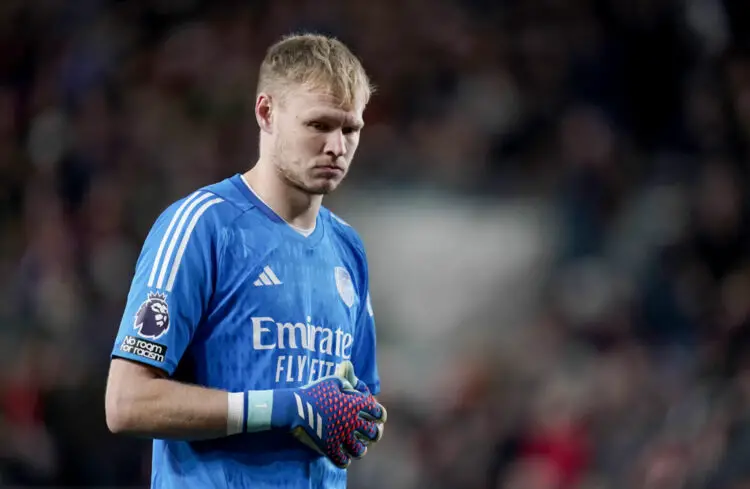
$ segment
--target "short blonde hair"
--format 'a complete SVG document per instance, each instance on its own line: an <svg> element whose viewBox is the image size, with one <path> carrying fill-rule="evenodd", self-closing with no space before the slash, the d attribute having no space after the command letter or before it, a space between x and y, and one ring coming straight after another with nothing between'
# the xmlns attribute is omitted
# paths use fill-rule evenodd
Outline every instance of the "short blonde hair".
<svg viewBox="0 0 750 489"><path fill-rule="evenodd" d="M374 89L360 61L345 44L335 38L316 34L305 33L286 36L276 43L269 47L260 68L258 81L257 94L263 92L280 91L283 99L283 92L296 85L311 89L321 90L335 97L342 105L355 106L358 102L367 105Z"/></svg>

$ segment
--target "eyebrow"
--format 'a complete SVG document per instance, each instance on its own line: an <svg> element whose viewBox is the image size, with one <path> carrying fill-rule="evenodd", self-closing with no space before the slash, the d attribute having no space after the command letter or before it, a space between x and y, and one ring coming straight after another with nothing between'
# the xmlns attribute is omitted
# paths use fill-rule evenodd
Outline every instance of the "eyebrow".
<svg viewBox="0 0 750 489"><path fill-rule="evenodd" d="M314 111L316 112L311 112L305 115L305 119L327 119L339 121L343 121L343 124L349 126L353 126L359 129L363 128L365 124L363 120L357 118L353 118L347 115L342 116L340 113L329 111Z"/></svg>
<svg viewBox="0 0 750 489"><path fill-rule="evenodd" d="M364 121L357 119L351 119L353 120L347 120L348 124L358 129L362 129L365 125Z"/></svg>

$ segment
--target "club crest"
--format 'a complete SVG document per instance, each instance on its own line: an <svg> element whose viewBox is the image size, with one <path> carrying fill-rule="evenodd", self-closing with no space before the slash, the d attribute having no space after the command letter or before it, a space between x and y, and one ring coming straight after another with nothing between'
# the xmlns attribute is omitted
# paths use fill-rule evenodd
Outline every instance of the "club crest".
<svg viewBox="0 0 750 489"><path fill-rule="evenodd" d="M366 303L367 311L370 317L374 317L374 312L372 306L370 295L369 291L366 299Z"/></svg>
<svg viewBox="0 0 750 489"><path fill-rule="evenodd" d="M335 267L334 272L337 289L341 298L346 305L350 308L352 307L355 301L355 291L351 277L348 271L342 267Z"/></svg>

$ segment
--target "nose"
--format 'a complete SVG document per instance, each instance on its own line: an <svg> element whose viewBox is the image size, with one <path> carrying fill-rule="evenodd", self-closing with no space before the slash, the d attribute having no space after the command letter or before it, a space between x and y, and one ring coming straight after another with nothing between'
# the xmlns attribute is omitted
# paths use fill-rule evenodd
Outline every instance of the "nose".
<svg viewBox="0 0 750 489"><path fill-rule="evenodd" d="M330 156L335 160L345 155L347 151L347 146L346 139L340 128L329 133L326 140L325 153Z"/></svg>

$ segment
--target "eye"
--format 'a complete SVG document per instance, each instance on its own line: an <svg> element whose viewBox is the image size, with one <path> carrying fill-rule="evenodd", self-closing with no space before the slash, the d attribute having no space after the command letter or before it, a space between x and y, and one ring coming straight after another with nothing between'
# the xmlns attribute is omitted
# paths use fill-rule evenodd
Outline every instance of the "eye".
<svg viewBox="0 0 750 489"><path fill-rule="evenodd" d="M360 129L357 127L351 126L347 126L343 128L343 134L348 135L354 134L358 132L359 132Z"/></svg>
<svg viewBox="0 0 750 489"><path fill-rule="evenodd" d="M320 121L311 121L306 125L316 131L322 132L326 132L329 130L329 126L326 124Z"/></svg>

